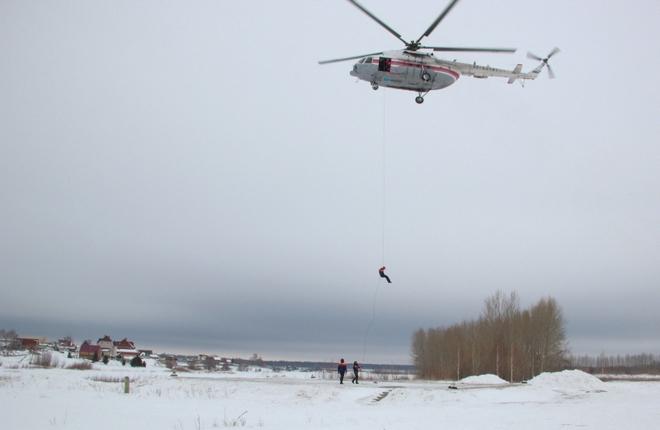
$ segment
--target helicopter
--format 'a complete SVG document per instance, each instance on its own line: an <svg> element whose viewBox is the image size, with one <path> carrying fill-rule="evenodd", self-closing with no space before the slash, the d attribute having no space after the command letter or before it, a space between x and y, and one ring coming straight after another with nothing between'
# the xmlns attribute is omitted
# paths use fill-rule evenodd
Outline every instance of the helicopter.
<svg viewBox="0 0 660 430"><path fill-rule="evenodd" d="M513 70L500 69L492 67L446 60L434 57L434 52L471 52L512 53L517 51L513 48L489 48L430 46L422 45L422 39L429 36L460 0L452 0L419 38L408 42L396 31L355 0L347 0L376 22L405 45L404 49L385 51L328 60L318 61L321 65L358 59L349 75L370 83L373 90L385 87L417 92L416 102L420 104L424 102L424 97L431 91L445 88L453 84L463 75L481 79L492 77L508 78L507 84L512 84L518 80L524 85L524 80L535 80L545 67L551 79L556 77L548 61L561 50L555 48L544 58L528 52L527 57L541 62L536 68L528 72L522 72L522 64L517 64Z"/></svg>

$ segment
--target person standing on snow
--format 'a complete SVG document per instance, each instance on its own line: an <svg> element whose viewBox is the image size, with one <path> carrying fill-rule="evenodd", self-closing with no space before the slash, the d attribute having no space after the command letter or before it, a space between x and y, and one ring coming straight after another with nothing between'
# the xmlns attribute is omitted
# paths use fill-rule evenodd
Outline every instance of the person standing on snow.
<svg viewBox="0 0 660 430"><path fill-rule="evenodd" d="M347 370L347 366L343 358L342 358L338 366L338 372L340 376L340 384L344 384L343 383L344 376Z"/></svg>
<svg viewBox="0 0 660 430"><path fill-rule="evenodd" d="M391 280L390 279L384 272L386 268L387 267L383 266L379 269L379 274L381 278L385 278L389 284L390 282L391 284Z"/></svg>
<svg viewBox="0 0 660 430"><path fill-rule="evenodd" d="M354 378L352 379L352 383L358 384L358 376L360 368L360 367L357 361L354 361L353 366Z"/></svg>

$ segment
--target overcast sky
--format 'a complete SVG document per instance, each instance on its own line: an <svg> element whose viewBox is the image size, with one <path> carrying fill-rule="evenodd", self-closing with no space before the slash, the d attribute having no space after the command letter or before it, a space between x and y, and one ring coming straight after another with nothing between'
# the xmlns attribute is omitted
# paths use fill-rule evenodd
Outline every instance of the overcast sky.
<svg viewBox="0 0 660 430"><path fill-rule="evenodd" d="M538 65L524 57L528 50L543 56L557 45L563 51L551 60L558 79L548 80L546 73L523 88L500 79L477 80L464 76L449 88L429 93L423 106L415 104L413 93L371 87L348 76L352 62L318 66L318 60L400 48L398 41L346 1L37 1L1 0L0 11L0 326L23 334L97 339L103 335L133 338L139 346L168 350L315 360L358 359L389 363L408 363L412 331L479 317L484 299L498 290L518 292L525 307L548 295L557 299L564 312L570 349L575 353L660 352L660 85L660 4L657 0L461 1L426 41L436 45L517 47L514 55L450 54L447 58L512 69L519 62L528 70ZM420 36L448 1L414 0L406 2L360 1L409 40ZM386 286L376 273L385 263L394 283Z"/></svg>

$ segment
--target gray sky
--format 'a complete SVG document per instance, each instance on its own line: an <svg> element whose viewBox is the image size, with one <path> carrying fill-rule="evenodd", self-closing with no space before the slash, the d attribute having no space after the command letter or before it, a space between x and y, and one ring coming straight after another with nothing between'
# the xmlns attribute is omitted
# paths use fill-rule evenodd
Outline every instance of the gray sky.
<svg viewBox="0 0 660 430"><path fill-rule="evenodd" d="M414 93L383 89L377 92L348 76L352 62L318 66L317 60L399 48L397 40L348 3L342 0L257 2L58 1L1 1L0 11L0 327L17 329L20 334L133 337L139 345L171 350L233 354L260 353L266 358L335 360L339 356L361 359L375 296L375 318L367 339L366 361L408 362L412 331L478 317L484 299L498 290L517 290L525 307L550 294L564 309L571 349L576 353L660 352L660 144L660 91L655 72L660 69L659 1L461 1L428 39L429 44L518 47L514 55L461 54L447 57L505 68L537 66L525 57L527 49L542 56L558 45L562 50L552 61L558 80L542 77L523 88L500 79L477 80L465 76L450 88L430 93L421 107L414 103ZM361 2L409 39L418 37L445 6L447 1ZM394 283L384 287L376 272L382 262L383 198L385 202L385 262ZM386 188L382 188L384 135Z"/></svg>

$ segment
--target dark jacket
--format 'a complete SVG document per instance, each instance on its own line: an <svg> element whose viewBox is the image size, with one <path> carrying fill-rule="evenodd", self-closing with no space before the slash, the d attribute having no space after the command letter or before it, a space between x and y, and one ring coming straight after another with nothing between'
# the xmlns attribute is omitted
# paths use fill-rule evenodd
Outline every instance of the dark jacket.
<svg viewBox="0 0 660 430"><path fill-rule="evenodd" d="M347 367L346 363L340 363L338 366L338 371L341 375L342 374L346 373L347 369Z"/></svg>

